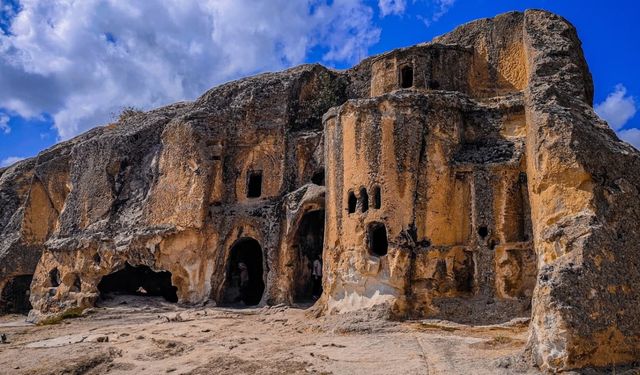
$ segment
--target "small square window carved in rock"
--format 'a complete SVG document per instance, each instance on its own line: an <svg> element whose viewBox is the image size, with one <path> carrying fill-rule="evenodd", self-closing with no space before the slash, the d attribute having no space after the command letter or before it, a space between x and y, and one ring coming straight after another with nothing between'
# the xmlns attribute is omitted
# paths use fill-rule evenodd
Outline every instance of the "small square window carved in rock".
<svg viewBox="0 0 640 375"><path fill-rule="evenodd" d="M484 239L489 233L488 228L485 226L480 226L478 230L478 235L482 238Z"/></svg>

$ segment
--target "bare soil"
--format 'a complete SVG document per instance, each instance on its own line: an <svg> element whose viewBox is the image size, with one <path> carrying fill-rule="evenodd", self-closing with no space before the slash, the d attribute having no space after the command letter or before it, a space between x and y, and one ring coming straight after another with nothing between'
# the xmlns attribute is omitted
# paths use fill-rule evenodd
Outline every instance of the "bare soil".
<svg viewBox="0 0 640 375"><path fill-rule="evenodd" d="M371 315L339 315L315 318L302 308L275 307L238 309L211 307L185 307L165 302L161 299L128 296L116 298L104 306L92 309L79 318L65 320L59 324L40 326L24 323L24 316L0 316L0 333L6 334L8 342L0 345L0 374L316 374L487 374L538 373L527 367L518 359L526 340L527 322L523 320L492 326L472 326L433 320L393 322Z"/></svg>

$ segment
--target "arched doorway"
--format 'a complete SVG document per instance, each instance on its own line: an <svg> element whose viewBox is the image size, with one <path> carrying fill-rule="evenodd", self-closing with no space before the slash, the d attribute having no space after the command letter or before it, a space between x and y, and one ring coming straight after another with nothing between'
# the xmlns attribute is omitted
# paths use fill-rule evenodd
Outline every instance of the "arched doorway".
<svg viewBox="0 0 640 375"><path fill-rule="evenodd" d="M321 271L324 236L325 210L317 210L305 213L300 222L294 241L294 250L296 253L296 261L294 273L294 301L299 302L308 301L319 297L322 292L322 282ZM314 275L314 264L316 260L320 263L315 267L320 269L315 271L321 275Z"/></svg>
<svg viewBox="0 0 640 375"><path fill-rule="evenodd" d="M108 299L112 294L146 296L152 297L159 296L170 302L178 302L177 289L171 282L171 273L167 271L154 272L149 266L132 266L127 262L124 268L120 270L103 277L97 286L102 299Z"/></svg>
<svg viewBox="0 0 640 375"><path fill-rule="evenodd" d="M32 308L29 300L30 296L30 286L32 281L33 275L19 275L21 276L16 276L7 281L6 285L4 287L0 296L0 313L10 313L25 314L29 312Z"/></svg>
<svg viewBox="0 0 640 375"><path fill-rule="evenodd" d="M224 303L231 304L241 302L248 306L257 305L261 300L265 287L263 276L263 258L262 249L258 241L252 238L244 238L237 241L231 248L227 264L227 270L223 300Z"/></svg>

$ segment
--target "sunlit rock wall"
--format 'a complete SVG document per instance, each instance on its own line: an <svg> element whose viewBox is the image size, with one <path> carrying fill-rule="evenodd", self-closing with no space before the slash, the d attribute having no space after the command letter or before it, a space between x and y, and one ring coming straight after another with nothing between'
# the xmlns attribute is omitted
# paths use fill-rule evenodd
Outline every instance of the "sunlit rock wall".
<svg viewBox="0 0 640 375"><path fill-rule="evenodd" d="M524 157L524 134L513 136L512 127L525 127L521 96L505 98L498 104L482 104L455 93L408 90L371 99L350 101L325 115L325 143L327 179L327 215L325 239L325 260L328 264L325 286L328 290L325 303L329 312L343 312L387 304L394 315L402 316L433 316L469 322L494 322L528 314L536 275L536 258L533 250ZM382 253L377 249L376 229L381 227L388 246Z"/></svg>
<svg viewBox="0 0 640 375"><path fill-rule="evenodd" d="M262 302L291 302L291 288L281 285L279 253L291 250L281 240L281 232L298 220L281 212L282 204L294 200L286 194L303 186L318 186L311 181L323 172L321 117L328 108L344 101L346 84L341 76L315 64L231 83L212 90L193 103L183 103L146 113L132 114L118 123L100 129L91 137L69 141L57 147L68 153L61 172L48 168L48 180L59 179L62 183L41 184L37 180L28 187L30 194L25 205L24 241L43 245L44 252L34 273L31 320L72 309L93 306L100 294L97 286L103 277L124 268L125 264L147 266L156 271L170 271L179 301L186 303L225 302L231 248L249 238L257 241L261 247L264 291ZM260 180L257 196L248 191L252 177Z"/></svg>
<svg viewBox="0 0 640 375"><path fill-rule="evenodd" d="M232 274L242 252L253 253L259 287L256 304L292 303L309 297L309 264L320 253L324 262L323 295L314 307L316 312L337 313L376 308L394 317L435 317L473 324L501 322L517 316L532 316L526 355L547 372L640 361L640 264L637 257L640 250L640 153L621 140L592 110L593 85L575 29L565 19L540 10L473 21L429 42L368 58L349 70L337 72L314 64L248 78L218 86L193 102L180 103L146 112L126 111L117 122L90 131L0 171L0 303L7 301L6 285L22 289L33 275L30 293L32 321L95 305L101 280L131 265L169 272L180 303L225 303L233 301Z"/></svg>

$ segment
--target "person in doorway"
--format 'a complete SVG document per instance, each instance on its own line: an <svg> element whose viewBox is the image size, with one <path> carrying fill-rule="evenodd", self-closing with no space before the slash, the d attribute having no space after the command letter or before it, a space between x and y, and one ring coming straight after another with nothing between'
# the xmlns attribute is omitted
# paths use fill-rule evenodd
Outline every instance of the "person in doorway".
<svg viewBox="0 0 640 375"><path fill-rule="evenodd" d="M318 299L322 292L322 263L320 257L318 255L313 262L312 273L313 288L312 295L313 299Z"/></svg>
<svg viewBox="0 0 640 375"><path fill-rule="evenodd" d="M240 262L238 265L240 276L240 297L242 301L245 301L247 297L249 281L249 274L248 269L245 263Z"/></svg>

